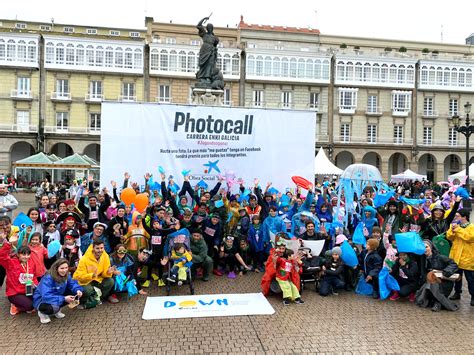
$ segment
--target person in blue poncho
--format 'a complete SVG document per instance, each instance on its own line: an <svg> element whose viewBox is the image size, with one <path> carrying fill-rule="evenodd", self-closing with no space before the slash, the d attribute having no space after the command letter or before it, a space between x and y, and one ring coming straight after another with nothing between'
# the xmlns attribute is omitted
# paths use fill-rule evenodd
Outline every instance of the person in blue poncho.
<svg viewBox="0 0 474 355"><path fill-rule="evenodd" d="M38 312L41 323L45 324L51 321L50 316L53 315L57 318L64 318L65 314L60 311L60 308L66 304L70 304L82 297L83 289L76 280L72 279L69 270L68 261L64 257L54 262L49 271L42 279L35 290L33 296L33 306Z"/></svg>
<svg viewBox="0 0 474 355"><path fill-rule="evenodd" d="M368 238L371 234L372 236L372 228L379 225L376 216L376 211L372 206L368 205L362 209L361 221L364 225L364 235ZM366 232L368 233L366 236Z"/></svg>
<svg viewBox="0 0 474 355"><path fill-rule="evenodd" d="M262 236L265 241L271 241L270 235L270 231L275 234L279 232L286 232L286 226L282 219L277 216L277 209L276 205L272 205L269 210L269 214L267 218L263 221L262 230Z"/></svg>
<svg viewBox="0 0 474 355"><path fill-rule="evenodd" d="M270 249L270 240L265 240L262 234L262 225L260 222L260 216L257 214L252 217L252 223L248 231L248 240L252 256L254 268L255 272L264 272L264 264Z"/></svg>
<svg viewBox="0 0 474 355"><path fill-rule="evenodd" d="M333 219L333 216L330 209L328 204L327 203L323 203L318 207L316 209L316 215L318 218L320 222L325 222L332 223Z"/></svg>
<svg viewBox="0 0 474 355"><path fill-rule="evenodd" d="M315 225L315 230L319 231L320 227L320 224L318 220L314 218L310 212L308 211L304 211L298 213L293 216L291 226L291 234L298 238L298 237L306 232L306 223L309 221L313 221L314 227Z"/></svg>

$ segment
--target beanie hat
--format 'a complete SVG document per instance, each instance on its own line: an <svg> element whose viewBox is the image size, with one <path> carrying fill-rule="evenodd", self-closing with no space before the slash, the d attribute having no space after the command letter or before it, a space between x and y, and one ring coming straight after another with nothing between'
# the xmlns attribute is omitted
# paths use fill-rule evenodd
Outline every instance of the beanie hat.
<svg viewBox="0 0 474 355"><path fill-rule="evenodd" d="M334 247L331 252L331 254L336 254L340 256L342 255L342 251L340 247Z"/></svg>

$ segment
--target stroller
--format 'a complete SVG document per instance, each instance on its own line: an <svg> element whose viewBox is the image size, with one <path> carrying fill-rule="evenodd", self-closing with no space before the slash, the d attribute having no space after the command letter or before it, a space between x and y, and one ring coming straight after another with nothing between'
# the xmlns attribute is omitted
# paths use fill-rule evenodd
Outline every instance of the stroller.
<svg viewBox="0 0 474 355"><path fill-rule="evenodd" d="M301 247L299 250L303 264L302 272L300 276L300 293L302 293L305 288L305 284L314 284L315 290L318 293L320 280L321 267L324 261L321 257L317 256L311 255L311 248Z"/></svg>
<svg viewBox="0 0 474 355"><path fill-rule="evenodd" d="M182 229L178 231L171 234L167 237L165 246L163 254L168 256L168 262L165 268L163 277L166 281L166 295L170 295L171 291L171 288L174 283L169 281L167 276L171 274L171 269L173 266L173 262L171 258L172 251L176 243L182 243L189 252L190 248L190 235L188 229ZM189 283L190 294L194 296L194 286L191 274L191 267L186 267L186 278L185 283Z"/></svg>

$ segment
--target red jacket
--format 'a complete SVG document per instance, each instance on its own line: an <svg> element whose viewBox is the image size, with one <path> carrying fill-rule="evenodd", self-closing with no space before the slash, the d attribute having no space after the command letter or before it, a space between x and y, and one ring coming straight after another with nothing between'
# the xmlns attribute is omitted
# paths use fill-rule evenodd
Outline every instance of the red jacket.
<svg viewBox="0 0 474 355"><path fill-rule="evenodd" d="M25 295L26 291L25 284L20 282L20 278L24 278L24 274L31 274L33 283L36 285L38 284L37 278L38 276L37 271L38 269L34 261L30 259L25 267L22 266L17 255L10 256L11 248L11 244L5 241L3 246L0 250L0 265L6 269L6 297L22 294Z"/></svg>
<svg viewBox="0 0 474 355"><path fill-rule="evenodd" d="M272 258L275 252L274 248L270 249L270 254L267 260L265 267L265 272L262 279L261 284L262 293L266 296L270 293L270 286L272 281L276 276L277 273L274 266ZM300 277L299 273L294 270L294 267L289 277L292 283L296 286L299 291L300 289Z"/></svg>

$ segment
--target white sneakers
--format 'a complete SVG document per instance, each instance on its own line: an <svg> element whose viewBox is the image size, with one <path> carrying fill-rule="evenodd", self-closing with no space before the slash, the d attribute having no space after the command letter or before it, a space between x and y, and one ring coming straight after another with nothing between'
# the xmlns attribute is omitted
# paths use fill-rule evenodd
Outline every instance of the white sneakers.
<svg viewBox="0 0 474 355"><path fill-rule="evenodd" d="M50 322L51 322L51 320L50 316L38 311L38 315L42 324L46 324ZM58 312L54 314L54 317L58 319L61 319L65 317L65 314L60 311L58 311Z"/></svg>

